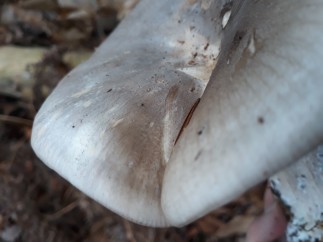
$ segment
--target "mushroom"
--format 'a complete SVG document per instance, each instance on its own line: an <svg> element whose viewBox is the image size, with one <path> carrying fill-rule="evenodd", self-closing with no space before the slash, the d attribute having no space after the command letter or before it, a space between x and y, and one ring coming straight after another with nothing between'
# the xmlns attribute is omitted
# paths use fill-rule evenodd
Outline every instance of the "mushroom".
<svg viewBox="0 0 323 242"><path fill-rule="evenodd" d="M76 68L63 79L45 102L35 118L32 137L32 145L38 156L50 167L86 194L117 213L135 222L152 226L165 226L169 225L161 207L161 194L164 169L183 123L191 109L201 96L214 68L219 50L221 28L220 24L221 4L216 2L206 6L196 3L168 0L166 1L143 1L120 25L96 51L90 60Z"/></svg>
<svg viewBox="0 0 323 242"><path fill-rule="evenodd" d="M323 2L314 0L305 2L301 1L265 1L253 1L234 1L230 18L224 30L219 60L201 100L192 117L189 124L182 134L174 149L170 161L167 165L163 181L162 202L163 210L171 224L180 226L194 220L238 196L248 189L312 150L323 140L323 72L322 67L323 49L319 46L323 41L323 32L319 30L323 23Z"/></svg>
<svg viewBox="0 0 323 242"><path fill-rule="evenodd" d="M323 140L323 70L321 66L323 55L323 32L319 30L323 24L323 2L319 0L300 1L272 0L255 1L251 0L220 1L198 0L194 1L176 0L152 1L142 0L114 32L96 51L92 58L75 69L64 78L44 103L35 119L31 142L36 154L50 167L82 191L103 205L124 217L138 223L155 227L182 226L225 204L245 191L312 150Z"/></svg>
<svg viewBox="0 0 323 242"><path fill-rule="evenodd" d="M323 185L323 169L322 150L323 146L319 146L318 149L311 152L295 163L271 177L270 181L272 189L283 205L290 220L287 229L286 234L289 242L310 241L308 242L323 241L323 202L323 195L322 191Z"/></svg>

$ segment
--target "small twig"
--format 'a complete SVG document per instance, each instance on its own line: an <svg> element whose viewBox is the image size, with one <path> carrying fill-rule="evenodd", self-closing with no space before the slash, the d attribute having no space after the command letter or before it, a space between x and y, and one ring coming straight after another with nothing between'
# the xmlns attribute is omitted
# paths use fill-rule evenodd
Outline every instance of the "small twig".
<svg viewBox="0 0 323 242"><path fill-rule="evenodd" d="M17 99L20 99L21 98L21 94L18 92L12 92L0 91L0 96L9 97Z"/></svg>
<svg viewBox="0 0 323 242"><path fill-rule="evenodd" d="M32 127L33 121L31 120L17 117L5 115L0 114L0 122L10 123L19 125L23 125L28 127Z"/></svg>
<svg viewBox="0 0 323 242"><path fill-rule="evenodd" d="M47 216L47 220L55 220L61 217L67 213L68 213L78 206L78 200L77 200L73 202L63 208L59 210L53 214Z"/></svg>
<svg viewBox="0 0 323 242"><path fill-rule="evenodd" d="M107 216L97 221L91 226L90 233L91 234L95 233L107 224L111 223L111 217L109 216Z"/></svg>
<svg viewBox="0 0 323 242"><path fill-rule="evenodd" d="M131 225L128 221L124 219L123 221L124 223L124 228L125 226L127 240L130 242L137 242L135 238L134 237L133 231L131 227Z"/></svg>

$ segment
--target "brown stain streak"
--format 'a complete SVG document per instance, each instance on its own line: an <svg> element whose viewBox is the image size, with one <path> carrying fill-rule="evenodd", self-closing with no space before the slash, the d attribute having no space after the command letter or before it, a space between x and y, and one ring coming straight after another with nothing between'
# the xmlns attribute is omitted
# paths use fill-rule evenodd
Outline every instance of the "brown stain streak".
<svg viewBox="0 0 323 242"><path fill-rule="evenodd" d="M183 131L188 125L192 117L194 112L200 101L200 99L199 97L193 105L186 118L185 119L185 120L182 126L176 139L175 144L175 146L177 142L181 135Z"/></svg>
<svg viewBox="0 0 323 242"><path fill-rule="evenodd" d="M175 85L171 87L167 95L166 100L166 109L167 111L172 109L173 104L176 99L176 98L178 94L179 87Z"/></svg>

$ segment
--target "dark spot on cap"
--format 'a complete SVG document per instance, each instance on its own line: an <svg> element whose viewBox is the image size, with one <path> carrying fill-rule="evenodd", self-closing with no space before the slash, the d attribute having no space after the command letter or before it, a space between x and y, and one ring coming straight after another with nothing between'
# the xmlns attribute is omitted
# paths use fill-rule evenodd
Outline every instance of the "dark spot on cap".
<svg viewBox="0 0 323 242"><path fill-rule="evenodd" d="M235 35L233 40L232 47L233 50L237 49L237 46L238 48L240 42L246 34L246 32L244 31L237 31Z"/></svg>
<svg viewBox="0 0 323 242"><path fill-rule="evenodd" d="M198 130L197 135L199 135L199 136L203 134L205 127L202 127L202 128Z"/></svg>
<svg viewBox="0 0 323 242"><path fill-rule="evenodd" d="M259 124L264 124L265 121L263 117L261 115L260 118L259 116L257 120Z"/></svg>
<svg viewBox="0 0 323 242"><path fill-rule="evenodd" d="M204 47L205 52L208 48L209 46L209 43L207 43Z"/></svg>
<svg viewBox="0 0 323 242"><path fill-rule="evenodd" d="M108 93L112 91L112 88L111 88L106 92Z"/></svg>
<svg viewBox="0 0 323 242"><path fill-rule="evenodd" d="M144 103L141 103L141 107L144 107L145 106Z"/></svg>

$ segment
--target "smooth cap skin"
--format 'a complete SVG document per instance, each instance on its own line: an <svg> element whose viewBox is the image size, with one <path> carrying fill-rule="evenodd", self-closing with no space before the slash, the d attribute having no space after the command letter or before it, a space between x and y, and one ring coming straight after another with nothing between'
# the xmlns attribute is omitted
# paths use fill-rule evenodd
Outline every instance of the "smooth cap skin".
<svg viewBox="0 0 323 242"><path fill-rule="evenodd" d="M225 27L218 64L188 126L183 132L176 145L165 171L162 194L162 206L169 223L178 226L184 225L204 215L231 200L275 172L280 168L296 160L316 147L323 139L323 7L323 1L283 0L238 0L233 2L231 15Z"/></svg>
<svg viewBox="0 0 323 242"><path fill-rule="evenodd" d="M216 58L219 52L221 27L220 20L222 5L226 2L155 0L157 1L144 0L135 9L120 25L116 30L96 51L91 59L74 70L63 79L45 102L35 118L31 142L36 154L50 167L82 191L113 211L132 221L146 225L160 227L169 225L161 208L161 186L165 167L183 123L191 109L203 92L216 63Z"/></svg>

